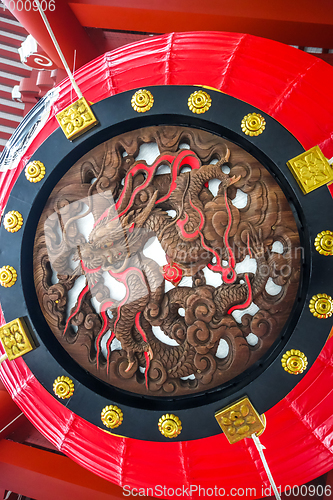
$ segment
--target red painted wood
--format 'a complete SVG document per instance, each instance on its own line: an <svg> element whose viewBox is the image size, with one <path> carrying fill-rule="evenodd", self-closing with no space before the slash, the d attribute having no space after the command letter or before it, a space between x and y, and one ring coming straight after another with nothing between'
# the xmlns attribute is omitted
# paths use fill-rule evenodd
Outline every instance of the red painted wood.
<svg viewBox="0 0 333 500"><path fill-rule="evenodd" d="M0 138L6 140L6 141L10 138L12 134L10 133L4 132L0 130Z"/></svg>
<svg viewBox="0 0 333 500"><path fill-rule="evenodd" d="M5 113L6 113L17 116L18 118L22 118L23 116L23 109L20 109L2 104L0 102L0 112Z"/></svg>
<svg viewBox="0 0 333 500"><path fill-rule="evenodd" d="M11 90L7 92L7 91L0 90L0 98L10 100L12 99L11 87L10 89ZM2 85L2 82L1 83Z"/></svg>
<svg viewBox="0 0 333 500"><path fill-rule="evenodd" d="M76 68L80 67L85 64L98 55L98 51L93 44L65 0L56 0L54 10L47 9L45 13L57 40L64 54L66 60L70 68L73 68L74 56L74 52L76 49ZM39 44L54 62L58 67L62 68L62 64L56 50L38 11L30 10L31 11L22 10L20 13L17 9L11 11L28 32L37 40ZM10 11L12 9L12 5L9 0L4 0L5 4Z"/></svg>
<svg viewBox="0 0 333 500"><path fill-rule="evenodd" d="M19 492L24 495L39 500L93 500L109 500L124 499L121 488L100 478L81 467L66 457L54 453L6 440L1 440L0 445L0 488Z"/></svg>
<svg viewBox="0 0 333 500"><path fill-rule="evenodd" d="M318 2L315 7L311 0L281 0L277 3L263 0L236 0L232 2L226 2L212 1L207 3L200 0L170 0L166 2L157 2L153 0L147 0L139 3L134 0L124 0L120 2L108 2L104 0L69 0L69 5L83 26L97 27L107 29L154 33L159 33L188 31L221 30L232 32L245 33L270 38L287 44L317 47L333 48L331 33L333 26L333 4L329 1Z"/></svg>
<svg viewBox="0 0 333 500"><path fill-rule="evenodd" d="M7 63L7 59L4 59L4 61L0 63L0 71L1 71L9 73L20 76L21 77L26 77L30 76L31 71L25 68L17 66Z"/></svg>
<svg viewBox="0 0 333 500"><path fill-rule="evenodd" d="M20 81L13 78L10 73L7 73L5 74L9 76L1 76L1 84L11 87L15 86L13 85L17 85L21 82Z"/></svg>
<svg viewBox="0 0 333 500"><path fill-rule="evenodd" d="M4 428L9 424L22 412L14 402L11 397L5 389L2 390L0 390L0 406L1 410L0 415L0 439L2 439L8 435L11 431L10 427Z"/></svg>
<svg viewBox="0 0 333 500"><path fill-rule="evenodd" d="M20 63L20 57L17 51L13 52L9 50L3 49L5 48L0 48L0 57L10 59L14 61L16 61Z"/></svg>
<svg viewBox="0 0 333 500"><path fill-rule="evenodd" d="M22 40L18 40L10 36L10 33L6 34L4 33L5 34L0 34L0 43L1 43L12 46L17 48L21 46L22 42Z"/></svg>
<svg viewBox="0 0 333 500"><path fill-rule="evenodd" d="M6 117L2 118L0 115L0 125L2 125L14 128L15 129L18 125L20 122L20 120L16 121L14 121L4 118ZM0 174L1 176L1 172Z"/></svg>
<svg viewBox="0 0 333 500"><path fill-rule="evenodd" d="M28 34L25 28L16 24L12 24L11 22L6 22L6 20L17 22L16 17L12 16L9 10L5 9L4 5L2 4L0 8L0 29L2 30L9 31L13 33L16 33L24 37L26 37Z"/></svg>

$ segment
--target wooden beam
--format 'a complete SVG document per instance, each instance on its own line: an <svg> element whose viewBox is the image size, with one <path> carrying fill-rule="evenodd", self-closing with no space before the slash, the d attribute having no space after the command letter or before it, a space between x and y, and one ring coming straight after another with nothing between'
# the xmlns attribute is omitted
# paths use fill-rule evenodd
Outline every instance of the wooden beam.
<svg viewBox="0 0 333 500"><path fill-rule="evenodd" d="M71 500L75 499L86 500L96 499L101 500L115 500L124 498L121 488L97 476L83 468L65 456L6 440L0 440L0 490L4 488L38 500Z"/></svg>
<svg viewBox="0 0 333 500"><path fill-rule="evenodd" d="M159 33L163 33L175 31L212 31L216 30L246 33L276 40L287 44L327 48L333 48L332 30L333 26L333 4L330 0L314 3L310 0L281 0L277 2L268 2L264 0L235 0L231 2L216 0L207 3L200 0L170 0L166 2L157 2L153 0L146 0L139 3L133 0L116 0L111 3L104 0L69 0L69 4L82 26L102 28L107 29Z"/></svg>
<svg viewBox="0 0 333 500"><path fill-rule="evenodd" d="M45 12L52 29L63 52L68 65L72 68L75 59L77 69L99 55L98 51L68 5L66 0L58 0L51 2L48 0L48 7ZM62 69L62 64L54 45L38 11L31 9L26 9L18 10L15 3L8 0L3 0L6 6L24 27L35 39L56 65Z"/></svg>

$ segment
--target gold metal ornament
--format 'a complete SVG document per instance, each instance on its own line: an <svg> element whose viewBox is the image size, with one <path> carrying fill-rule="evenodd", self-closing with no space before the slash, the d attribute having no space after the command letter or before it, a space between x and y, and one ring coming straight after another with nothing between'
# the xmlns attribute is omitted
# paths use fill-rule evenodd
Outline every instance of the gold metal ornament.
<svg viewBox="0 0 333 500"><path fill-rule="evenodd" d="M68 377L66 376L60 376L56 378L53 384L53 390L57 397L61 399L67 399L71 397L73 395L74 391L74 384L72 380Z"/></svg>
<svg viewBox="0 0 333 500"><path fill-rule="evenodd" d="M261 418L247 397L242 398L242 399L215 413L215 417L226 437L231 444L235 443L245 438L251 437L254 434L259 435L264 431L266 424L265 418Z"/></svg>
<svg viewBox="0 0 333 500"><path fill-rule="evenodd" d="M143 89L139 89L141 90L136 91L131 100L131 104L134 110L140 113L143 113L151 109L154 103L154 98L152 94L149 90Z"/></svg>
<svg viewBox="0 0 333 500"><path fill-rule="evenodd" d="M45 174L45 167L43 163L39 161L32 161L26 166L25 171L25 175L28 181L33 182L31 183L36 183L40 181L44 178Z"/></svg>
<svg viewBox="0 0 333 500"><path fill-rule="evenodd" d="M281 363L284 370L291 374L297 375L303 372L307 367L308 363L307 358L304 353L298 350L293 349L289 350L282 356Z"/></svg>
<svg viewBox="0 0 333 500"><path fill-rule="evenodd" d="M67 139L72 141L86 132L96 125L97 125L98 121L92 111L88 103L84 97L82 97L67 107L56 115L57 120Z"/></svg>
<svg viewBox="0 0 333 500"><path fill-rule="evenodd" d="M208 86L206 85L194 84L195 87L205 88L206 89L211 90L222 93L226 94L224 93L226 92L221 91L221 90L214 87Z"/></svg>
<svg viewBox="0 0 333 500"><path fill-rule="evenodd" d="M113 428L113 429L118 427L122 424L123 420L123 413L120 408L114 405L108 405L102 410L101 415L101 419L104 425L109 428Z"/></svg>
<svg viewBox="0 0 333 500"><path fill-rule="evenodd" d="M314 146L314 147L292 159L287 162L287 165L295 178L303 193L306 194L332 181L333 179L333 168L328 161L318 146Z"/></svg>
<svg viewBox="0 0 333 500"><path fill-rule="evenodd" d="M263 428L263 429L258 432L256 432L256 436L259 437L262 435L266 428L267 422L265 414L261 414L260 417L261 420L264 427Z"/></svg>
<svg viewBox="0 0 333 500"><path fill-rule="evenodd" d="M257 136L263 133L264 129L265 131L266 122L263 116L257 113L250 113L245 116L241 122L241 128L243 132L247 135L252 136Z"/></svg>
<svg viewBox="0 0 333 500"><path fill-rule="evenodd" d="M314 295L310 301L309 306L311 313L316 317L321 319L325 319L331 317L333 313L333 302L332 297L325 294L318 294Z"/></svg>
<svg viewBox="0 0 333 500"><path fill-rule="evenodd" d="M191 111L196 114L201 114L206 112L211 106L212 100L210 96L207 92L201 90L193 92L188 99L188 106Z"/></svg>
<svg viewBox="0 0 333 500"><path fill-rule="evenodd" d="M23 218L21 214L17 211L9 211L9 212L5 214L3 224L5 229L9 232L13 233L19 231L23 224Z"/></svg>
<svg viewBox="0 0 333 500"><path fill-rule="evenodd" d="M36 348L36 345L31 335L23 318L18 318L0 327L0 338L9 360L15 359L27 353Z"/></svg>
<svg viewBox="0 0 333 500"><path fill-rule="evenodd" d="M165 414L159 419L158 424L159 429L162 435L166 436L164 437L172 438L176 437L181 433L182 427L180 419L176 416L172 414Z"/></svg>
<svg viewBox="0 0 333 500"><path fill-rule="evenodd" d="M321 254L326 256L333 255L333 232L327 230L320 233L319 233L315 239L315 240L314 244L317 251Z"/></svg>
<svg viewBox="0 0 333 500"><path fill-rule="evenodd" d="M17 273L15 269L11 266L7 265L0 268L0 285L4 287L8 287L8 288L14 285L17 279Z"/></svg>

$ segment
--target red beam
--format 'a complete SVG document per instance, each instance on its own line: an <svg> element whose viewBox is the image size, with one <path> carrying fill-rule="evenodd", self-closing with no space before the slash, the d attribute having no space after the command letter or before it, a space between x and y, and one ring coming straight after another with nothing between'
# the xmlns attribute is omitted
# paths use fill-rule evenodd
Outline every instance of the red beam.
<svg viewBox="0 0 333 500"><path fill-rule="evenodd" d="M18 407L13 401L9 393L5 390L0 390L0 406L1 410L0 415L0 439L2 439L8 435L12 431L10 424L20 415L21 411Z"/></svg>
<svg viewBox="0 0 333 500"><path fill-rule="evenodd" d="M96 499L101 500L123 499L122 488L102 479L76 464L67 457L3 439L0 443L0 487L23 494L36 500L71 500L75 499L86 500Z"/></svg>
<svg viewBox="0 0 333 500"><path fill-rule="evenodd" d="M176 31L202 31L209 30L228 31L251 34L280 41L288 44L329 48L333 48L332 30L333 26L333 1L317 2L314 8L313 0L281 0L277 2L268 2L264 0L235 0L231 2L216 0L209 2L203 2L199 0L170 0L166 2L156 2L156 0L148 0L139 3L135 0L116 0L111 3L106 0L70 0L69 4L76 16L83 26L108 29L160 33Z"/></svg>
<svg viewBox="0 0 333 500"><path fill-rule="evenodd" d="M74 54L76 49L76 68L80 67L99 55L99 53L92 43L84 29L80 24L65 0L56 0L54 4L56 8L52 11L48 8L45 13L57 40L64 54L66 60L70 68L73 68ZM19 21L32 36L37 40L39 44L54 62L58 67L62 68L62 64L56 50L38 11L30 10L31 11L22 10L20 13L16 8L11 11ZM10 11L13 7L13 1L7 0L3 1Z"/></svg>

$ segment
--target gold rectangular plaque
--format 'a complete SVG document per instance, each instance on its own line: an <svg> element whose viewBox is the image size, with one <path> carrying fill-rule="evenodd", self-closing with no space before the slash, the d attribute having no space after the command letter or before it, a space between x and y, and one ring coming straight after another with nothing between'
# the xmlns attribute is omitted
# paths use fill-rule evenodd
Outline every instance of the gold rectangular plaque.
<svg viewBox="0 0 333 500"><path fill-rule="evenodd" d="M244 396L244 398L215 413L215 417L222 430L231 444L235 443L245 438L251 437L252 433L257 433L264 430L265 426L258 413L253 406L248 398Z"/></svg>
<svg viewBox="0 0 333 500"><path fill-rule="evenodd" d="M332 181L333 179L333 169L324 155L318 146L314 146L314 147L287 162L287 166L288 166L304 194L306 194Z"/></svg>
<svg viewBox="0 0 333 500"><path fill-rule="evenodd" d="M0 327L0 338L4 348L9 360L12 360L17 358L36 348L35 342L34 341L23 318L18 318Z"/></svg>
<svg viewBox="0 0 333 500"><path fill-rule="evenodd" d="M57 114L56 117L67 139L71 140L71 141L80 136L96 125L98 122L85 98L82 97Z"/></svg>

